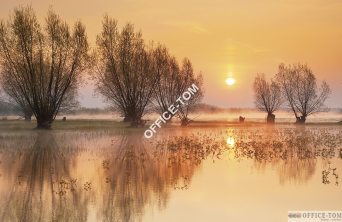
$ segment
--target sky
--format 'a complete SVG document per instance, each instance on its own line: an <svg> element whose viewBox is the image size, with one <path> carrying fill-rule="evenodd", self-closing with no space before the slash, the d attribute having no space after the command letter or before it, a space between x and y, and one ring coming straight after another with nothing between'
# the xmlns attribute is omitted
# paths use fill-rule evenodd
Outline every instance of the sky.
<svg viewBox="0 0 342 222"><path fill-rule="evenodd" d="M1 0L0 5L0 18L7 20L10 12L14 7L31 4L36 13L39 20L43 23L50 5L56 13L71 26L78 18L86 25L89 42L94 46L96 35L100 33L102 27L101 22L105 13L117 20L121 28L128 22L133 23L136 30L142 30L143 38L147 41L159 42L166 45L171 53L181 61L185 56L192 61L196 74L202 71L204 78L204 87L206 91L203 102L224 108L237 107L250 108L254 107L252 85L254 79L257 73L265 73L267 79L274 77L277 72L279 64L307 63L315 75L319 85L325 79L332 89L332 93L326 104L332 108L342 107L342 1L338 0L240 0L175 0L171 1L161 0L56 0L13 0L9 1ZM84 107L101 107L105 105L100 98L93 98L93 85L90 81L81 91L82 97L81 102ZM235 78L235 83L230 86L225 82L229 78Z"/></svg>

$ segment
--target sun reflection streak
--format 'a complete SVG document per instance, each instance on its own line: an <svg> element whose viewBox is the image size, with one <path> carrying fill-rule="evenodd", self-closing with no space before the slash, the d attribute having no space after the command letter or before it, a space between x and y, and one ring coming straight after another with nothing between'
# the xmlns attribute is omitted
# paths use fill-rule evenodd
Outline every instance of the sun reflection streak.
<svg viewBox="0 0 342 222"><path fill-rule="evenodd" d="M235 143L235 142L234 138L228 138L227 140L227 144L229 147L233 147Z"/></svg>

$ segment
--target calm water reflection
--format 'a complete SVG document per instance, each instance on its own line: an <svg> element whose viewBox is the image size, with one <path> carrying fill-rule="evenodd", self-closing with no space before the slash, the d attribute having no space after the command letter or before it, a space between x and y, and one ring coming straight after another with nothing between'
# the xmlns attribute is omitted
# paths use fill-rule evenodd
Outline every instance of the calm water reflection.
<svg viewBox="0 0 342 222"><path fill-rule="evenodd" d="M158 135L152 140L143 139L143 132L106 132L102 131L84 132L63 132L17 133L0 135L0 221L287 221L287 211L302 210L341 210L340 201L342 197L341 187L338 183L338 176L341 172L342 144L342 128L329 127L283 128L279 127L263 128L263 127L236 128L195 128L158 131Z"/></svg>

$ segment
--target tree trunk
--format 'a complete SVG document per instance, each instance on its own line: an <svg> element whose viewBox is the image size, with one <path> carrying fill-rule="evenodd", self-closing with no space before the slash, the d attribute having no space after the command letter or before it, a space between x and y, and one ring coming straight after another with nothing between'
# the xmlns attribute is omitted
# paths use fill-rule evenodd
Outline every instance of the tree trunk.
<svg viewBox="0 0 342 222"><path fill-rule="evenodd" d="M132 122L132 118L131 118L127 116L126 115L123 121L124 122Z"/></svg>
<svg viewBox="0 0 342 222"><path fill-rule="evenodd" d="M171 124L172 122L172 116L171 115L170 119L164 121L166 121L166 124Z"/></svg>
<svg viewBox="0 0 342 222"><path fill-rule="evenodd" d="M302 117L296 117L297 121L296 119L296 124L305 124L306 118L305 116L300 116Z"/></svg>
<svg viewBox="0 0 342 222"><path fill-rule="evenodd" d="M137 128L139 124L138 121L134 121L134 119L131 123L131 127L133 127Z"/></svg>
<svg viewBox="0 0 342 222"><path fill-rule="evenodd" d="M25 122L31 122L31 118L33 116L29 114L25 114Z"/></svg>
<svg viewBox="0 0 342 222"><path fill-rule="evenodd" d="M187 126L189 123L189 119L188 118L184 118L182 119L181 120L181 126Z"/></svg>
<svg viewBox="0 0 342 222"><path fill-rule="evenodd" d="M38 121L37 119L37 125L36 129L42 129L51 130L52 122L54 121L50 121L50 123L47 121Z"/></svg>
<svg viewBox="0 0 342 222"><path fill-rule="evenodd" d="M130 123L131 127L133 127L138 128L139 126L143 127L145 125L146 121L141 120L141 118L137 118L137 119L132 118L131 125Z"/></svg>
<svg viewBox="0 0 342 222"><path fill-rule="evenodd" d="M27 106L21 111L23 111L24 117L26 122L31 122L31 118L33 114L33 112L31 108Z"/></svg>
<svg viewBox="0 0 342 222"><path fill-rule="evenodd" d="M275 122L275 115L271 113L268 113L267 119L267 123L272 124L276 123Z"/></svg>
<svg viewBox="0 0 342 222"><path fill-rule="evenodd" d="M306 120L306 117L305 116L301 116L300 121L301 124L305 124Z"/></svg>

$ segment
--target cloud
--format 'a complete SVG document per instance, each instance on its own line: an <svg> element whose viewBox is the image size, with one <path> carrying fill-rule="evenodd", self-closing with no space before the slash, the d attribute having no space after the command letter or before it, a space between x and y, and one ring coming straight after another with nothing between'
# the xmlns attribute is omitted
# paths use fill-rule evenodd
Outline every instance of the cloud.
<svg viewBox="0 0 342 222"><path fill-rule="evenodd" d="M264 48L253 46L253 45L237 41L232 39L228 39L228 42L226 48L228 52L229 55L233 55L250 54L259 53L263 52L272 51Z"/></svg>
<svg viewBox="0 0 342 222"><path fill-rule="evenodd" d="M158 24L161 24L170 26L178 28L183 29L194 32L201 33L207 33L207 31L203 26L201 23L195 22L191 22L173 21L161 21L163 22L158 22Z"/></svg>

